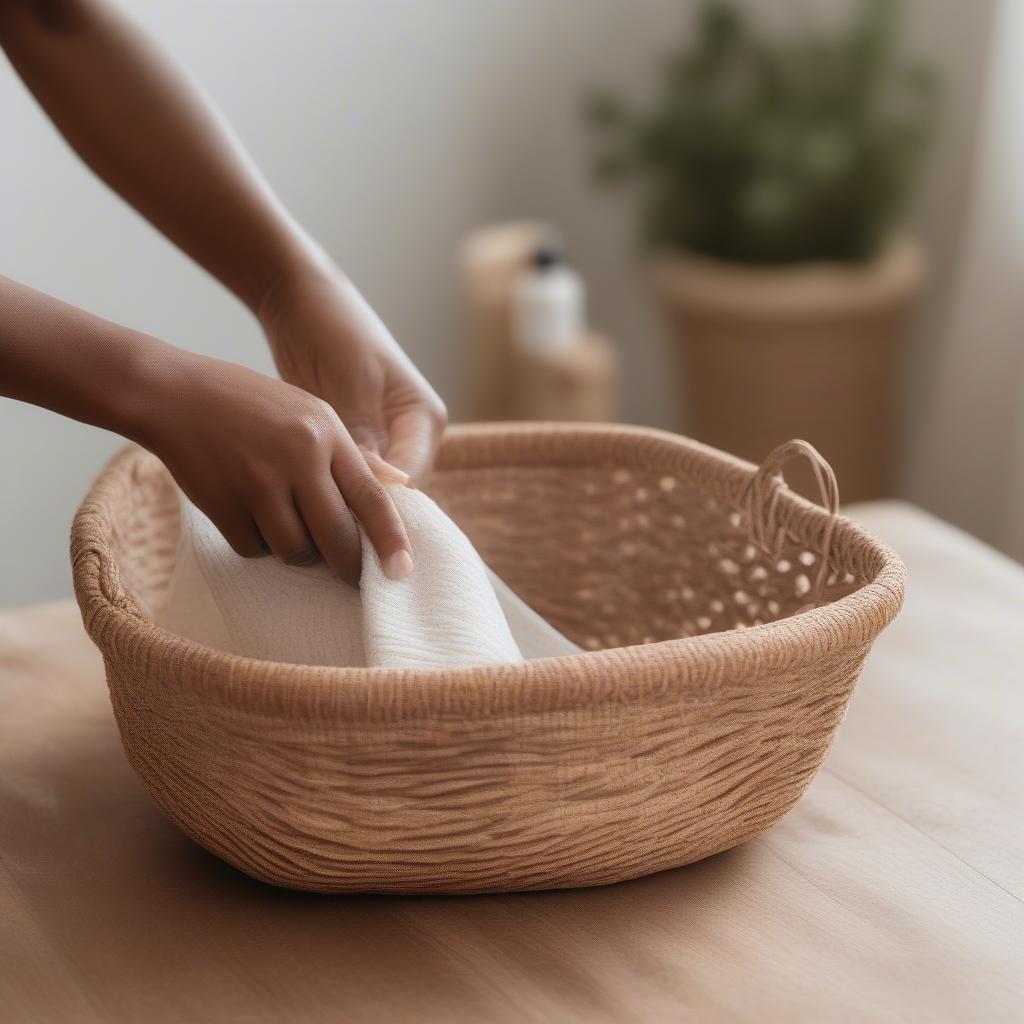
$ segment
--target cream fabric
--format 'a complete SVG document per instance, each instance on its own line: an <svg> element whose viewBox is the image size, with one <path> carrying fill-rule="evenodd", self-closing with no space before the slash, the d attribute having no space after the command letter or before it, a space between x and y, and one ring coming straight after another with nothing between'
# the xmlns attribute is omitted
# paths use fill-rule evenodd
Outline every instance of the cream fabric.
<svg viewBox="0 0 1024 1024"><path fill-rule="evenodd" d="M168 630L223 651L273 661L315 665L409 668L471 666L574 653L580 650L528 607L487 567L462 531L425 493L406 487L389 488L411 541L416 568L408 578L396 582L385 575L375 552L364 535L362 580L358 590L338 580L325 564L307 568L288 567L275 558L245 559L235 554L211 521L182 494L180 535L175 568L157 623Z"/></svg>

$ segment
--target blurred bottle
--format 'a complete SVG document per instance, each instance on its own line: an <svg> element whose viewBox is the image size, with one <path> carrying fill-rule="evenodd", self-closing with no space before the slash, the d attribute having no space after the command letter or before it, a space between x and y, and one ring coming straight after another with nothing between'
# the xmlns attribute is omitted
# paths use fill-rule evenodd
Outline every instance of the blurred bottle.
<svg viewBox="0 0 1024 1024"><path fill-rule="evenodd" d="M560 254L552 245L537 247L527 269L519 274L513 291L512 312L513 341L521 352L536 355L564 352L578 344L585 331L585 296L583 283L578 273L562 261Z"/></svg>
<svg viewBox="0 0 1024 1024"><path fill-rule="evenodd" d="M528 267L519 274L512 291L511 332L515 358L513 415L517 418L538 420L613 421L618 415L619 372L617 356L607 339L586 330L585 288L579 274L564 262L557 248L549 243L536 247Z"/></svg>

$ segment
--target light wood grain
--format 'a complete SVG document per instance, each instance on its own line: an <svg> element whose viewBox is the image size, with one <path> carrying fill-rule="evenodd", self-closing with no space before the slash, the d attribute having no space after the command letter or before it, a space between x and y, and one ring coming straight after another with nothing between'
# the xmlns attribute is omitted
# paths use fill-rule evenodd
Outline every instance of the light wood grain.
<svg viewBox="0 0 1024 1024"><path fill-rule="evenodd" d="M472 897L318 897L258 884L195 846L161 817L125 760L110 709L100 660L70 603L0 613L0 1021L111 1024L244 1021L256 1024L559 1022L979 1022L1017 1022L1024 997L1024 872L1024 690L1022 682L1024 570L906 506L883 505L853 512L903 553L913 581L904 612L878 642L828 760L796 809L769 833L727 854L639 880L594 889Z"/></svg>

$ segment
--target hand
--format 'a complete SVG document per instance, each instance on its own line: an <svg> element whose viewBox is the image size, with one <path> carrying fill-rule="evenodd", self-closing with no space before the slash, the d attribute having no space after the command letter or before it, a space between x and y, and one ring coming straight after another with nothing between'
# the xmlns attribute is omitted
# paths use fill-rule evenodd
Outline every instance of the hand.
<svg viewBox="0 0 1024 1024"><path fill-rule="evenodd" d="M379 466L382 459L408 474L415 484L422 483L430 469L447 419L444 405L352 283L334 267L320 267L290 276L270 292L257 311L282 378L329 403L372 465Z"/></svg>
<svg viewBox="0 0 1024 1024"><path fill-rule="evenodd" d="M192 354L167 346L150 369L147 408L139 411L136 438L160 457L185 492L212 520L238 554L249 558L271 551L289 565L310 565L322 556L339 576L355 584L359 576L361 546L355 517L366 532L390 577L401 578L413 570L411 547L400 518L382 482L408 482L404 474L383 466L375 476L332 406L304 390L231 363Z"/></svg>

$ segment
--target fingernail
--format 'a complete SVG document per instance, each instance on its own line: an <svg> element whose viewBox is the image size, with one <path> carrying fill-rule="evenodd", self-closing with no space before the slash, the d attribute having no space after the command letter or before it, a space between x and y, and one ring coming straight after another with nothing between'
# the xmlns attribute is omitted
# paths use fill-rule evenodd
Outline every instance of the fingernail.
<svg viewBox="0 0 1024 1024"><path fill-rule="evenodd" d="M384 567L386 575L393 580L402 580L411 574L414 568L414 562L409 552L403 549L393 554L387 558Z"/></svg>

